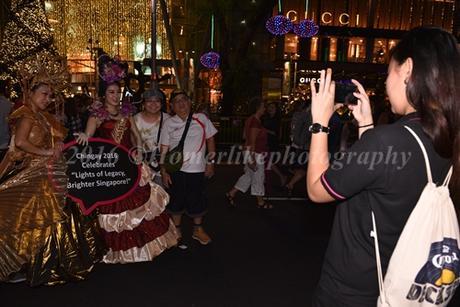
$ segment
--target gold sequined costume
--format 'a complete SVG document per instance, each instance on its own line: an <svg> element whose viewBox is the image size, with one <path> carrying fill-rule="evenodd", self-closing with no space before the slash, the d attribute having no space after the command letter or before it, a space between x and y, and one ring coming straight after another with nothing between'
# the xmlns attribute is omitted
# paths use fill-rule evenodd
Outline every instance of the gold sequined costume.
<svg viewBox="0 0 460 307"><path fill-rule="evenodd" d="M0 166L0 177L4 174L0 188L0 281L8 281L14 273L20 272L25 274L28 282L31 286L56 284L71 281L82 280L91 270L95 262L99 260L103 252L99 244L97 221L80 214L78 206L73 203L66 203L66 192L67 180L65 159L33 155L14 147L14 126L12 146ZM49 149L64 138L64 128L47 112L33 112L28 106L22 106L10 116L10 119L18 122L23 118L29 118L34 122L27 140L37 147Z"/></svg>

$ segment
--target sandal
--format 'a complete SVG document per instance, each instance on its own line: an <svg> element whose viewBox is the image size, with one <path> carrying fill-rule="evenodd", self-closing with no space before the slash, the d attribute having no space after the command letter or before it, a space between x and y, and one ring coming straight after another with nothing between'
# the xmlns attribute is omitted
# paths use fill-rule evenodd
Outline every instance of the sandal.
<svg viewBox="0 0 460 307"><path fill-rule="evenodd" d="M273 209L273 205L271 205L271 204L267 202L263 202L262 204L257 204L257 208L260 209L268 210Z"/></svg>
<svg viewBox="0 0 460 307"><path fill-rule="evenodd" d="M226 193L225 196L228 202L230 207L235 208L236 206L234 199L234 197L233 197L228 193Z"/></svg>

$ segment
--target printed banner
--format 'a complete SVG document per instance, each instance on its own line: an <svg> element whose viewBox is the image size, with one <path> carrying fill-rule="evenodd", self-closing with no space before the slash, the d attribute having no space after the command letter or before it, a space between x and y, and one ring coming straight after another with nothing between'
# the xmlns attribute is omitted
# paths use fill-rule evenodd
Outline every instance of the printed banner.
<svg viewBox="0 0 460 307"><path fill-rule="evenodd" d="M86 215L90 214L97 206L107 205L125 198L131 194L140 181L141 171L141 166L134 164L130 156L128 149L121 145L109 140L98 138L90 138L87 146L80 145L74 141L67 143L64 147L64 152L67 162L67 174L69 178L67 186L69 197L80 205L82 212Z"/></svg>

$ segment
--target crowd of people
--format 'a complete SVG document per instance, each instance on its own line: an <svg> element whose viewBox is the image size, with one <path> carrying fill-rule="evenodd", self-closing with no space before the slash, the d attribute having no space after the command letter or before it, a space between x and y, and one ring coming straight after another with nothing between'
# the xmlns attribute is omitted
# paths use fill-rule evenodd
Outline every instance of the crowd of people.
<svg viewBox="0 0 460 307"><path fill-rule="evenodd" d="M206 115L192 112L192 101L184 91L175 91L170 97L172 116L165 112L166 98L163 92L157 89L151 89L144 92L141 110L136 114L134 106L128 101L120 102L120 85L116 79L104 83L104 97L93 102L83 95L75 95L64 104L64 116L48 112L52 96L56 105L56 97L53 91L57 76L46 74L38 74L29 78L24 78L22 105L11 113L12 104L8 101L7 84L2 84L2 94L0 98L2 117L2 161L0 165L0 215L2 219L0 241L0 281L7 282L27 281L31 286L48 285L84 279L96 263L101 261L108 264L150 261L167 249L176 246L183 249L188 247L182 243L181 224L182 215L187 214L193 221L193 239L203 245L210 244L211 238L204 229L203 222L207 209L205 190L205 178L213 176L214 168L212 157L215 152L214 136L217 131ZM96 211L85 217L78 205L67 196L67 186L66 161L62 151L64 142L74 140L85 147L93 136L104 139L133 150L133 161L141 165L141 180L134 190L124 197L98 207ZM184 133L184 161L176 172L170 174L160 162L160 157L177 146Z"/></svg>
<svg viewBox="0 0 460 307"><path fill-rule="evenodd" d="M10 126L3 120L0 124L0 179L0 281L13 282L25 280L32 286L84 279L96 262L119 263L150 261L167 249L176 246L184 250L181 227L184 214L191 218L193 225L192 238L204 246L213 241L203 225L208 206L205 191L205 179L213 176L216 153L215 137L217 130L207 114L193 111L191 98L183 91L173 91L169 99L170 112L166 113L166 96L158 88L144 91L141 110L136 115L130 102L120 103L120 84L113 80L104 83L104 97L91 104L84 96L75 96L65 106L64 127L47 109L53 94L54 77L38 75L24 81L23 105L12 112L5 84L0 87L0 115L2 119L9 117ZM370 209L375 213L380 231L382 266L385 271L400 234L426 183L424 156L412 136L405 130L406 126L414 130L426 147L435 183L442 182L451 168L452 176L450 188L453 197L458 203L460 150L460 107L458 103L460 55L456 41L451 34L436 28L417 28L409 32L392 51L386 86L392 112L400 117L391 125L385 116L378 119L372 111L371 102L363 86L355 80L357 104L348 106L355 123L342 123L335 110L340 106L334 102L334 85L331 69L321 71L321 82L318 89L311 83L311 99L297 102L291 120L291 149L295 158L290 165L267 164L267 155L281 152L280 137L281 116L278 105L255 98L250 101L251 113L244 125L244 172L225 195L230 206L237 207L237 193L250 191L259 209L269 210L274 207L267 199L266 175L274 172L289 195L297 184L306 176L306 192L312 202L339 202L319 284L313 302L314 306L374 306L379 293L373 241L369 234L372 225ZM89 218L84 218L77 205L66 196L66 162L62 154L62 142L74 139L83 146L96 136L130 148L137 148L133 158L142 165L142 180L132 193L124 199L102 206ZM371 167L360 160L361 153L386 152L388 148L413 154L403 165L380 163ZM168 165L168 154L180 152L180 164ZM354 131L357 139L349 141ZM347 162L340 161L346 155Z"/></svg>

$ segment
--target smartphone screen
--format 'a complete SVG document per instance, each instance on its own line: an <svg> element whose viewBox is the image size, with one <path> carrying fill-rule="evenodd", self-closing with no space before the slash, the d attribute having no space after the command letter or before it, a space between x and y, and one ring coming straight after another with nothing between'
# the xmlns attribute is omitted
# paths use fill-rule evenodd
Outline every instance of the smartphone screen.
<svg viewBox="0 0 460 307"><path fill-rule="evenodd" d="M349 104L353 104L353 105L357 104L358 99L352 94L357 91L357 87L350 81L336 81L335 86L335 102L338 103Z"/></svg>

